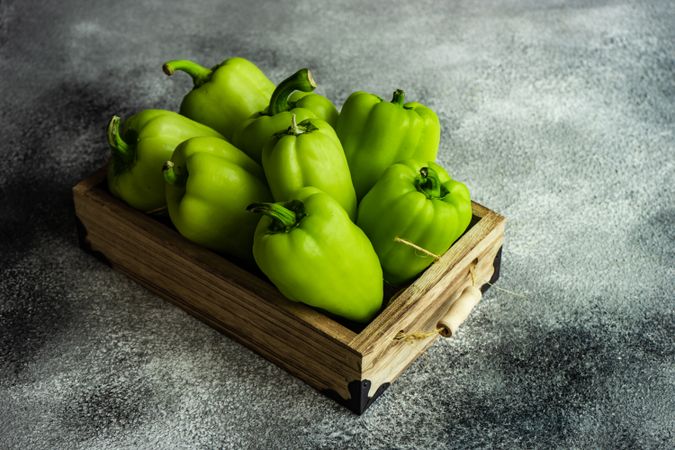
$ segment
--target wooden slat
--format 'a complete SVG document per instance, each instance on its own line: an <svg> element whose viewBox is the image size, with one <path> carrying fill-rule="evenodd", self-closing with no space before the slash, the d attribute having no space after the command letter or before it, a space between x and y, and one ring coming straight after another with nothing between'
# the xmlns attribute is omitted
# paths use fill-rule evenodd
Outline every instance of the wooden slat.
<svg viewBox="0 0 675 450"><path fill-rule="evenodd" d="M489 209L478 202L472 201L472 212L473 216L477 217L482 218L493 212Z"/></svg>

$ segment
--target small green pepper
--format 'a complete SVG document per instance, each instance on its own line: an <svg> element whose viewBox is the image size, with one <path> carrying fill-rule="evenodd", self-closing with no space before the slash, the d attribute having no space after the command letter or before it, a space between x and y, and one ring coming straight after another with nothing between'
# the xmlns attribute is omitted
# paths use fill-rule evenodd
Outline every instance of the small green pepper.
<svg viewBox="0 0 675 450"><path fill-rule="evenodd" d="M442 255L466 229L471 221L472 211L469 191L463 183L453 180L441 166L432 162L423 163L413 160L408 160L390 166L381 178L362 200L359 206L357 223L369 237L378 255L383 268L385 281L395 285L408 281L418 275L434 261L433 255ZM418 246L422 251L413 247Z"/></svg>
<svg viewBox="0 0 675 450"><path fill-rule="evenodd" d="M296 115L291 115L289 128L272 136L263 149L262 158L264 171L275 201L290 200L293 193L302 187L313 186L332 196L345 209L352 220L356 218L356 198L347 162L339 140L329 123L313 117L296 124Z"/></svg>
<svg viewBox="0 0 675 450"><path fill-rule="evenodd" d="M430 109L417 102L404 103L404 91L396 90L390 103L374 95L363 92L356 92L350 95L343 106L338 119L335 130L342 143L350 168L357 196L359 201L377 181L389 166L399 161L412 158L423 161L435 161L440 141L440 124L437 115Z"/></svg>
<svg viewBox="0 0 675 450"><path fill-rule="evenodd" d="M365 234L350 219L342 207L330 196L313 187L307 187L296 192L290 201L281 203L255 203L248 206L250 211L264 215L256 229L253 247L253 252L257 265L287 298L313 306L353 321L365 322L371 319L381 307L383 293L382 270L372 246Z"/></svg>
<svg viewBox="0 0 675 450"><path fill-rule="evenodd" d="M327 98L310 92L316 88L316 84L309 70L305 68L300 70L279 84L272 95L270 101L265 110L261 110L247 119L235 133L232 139L233 143L257 161L261 161L263 147L274 134L288 127L292 115L296 116L296 121L302 121L309 118L319 118L327 121L333 126L337 117L337 109Z"/></svg>
<svg viewBox="0 0 675 450"><path fill-rule="evenodd" d="M174 60L166 62L163 66L163 70L167 75L171 75L177 70L186 72L193 78L194 88L184 98L180 106L180 113L196 121L207 125L218 131L229 140L243 121L266 106L274 89L274 85L256 65L246 59L235 57L226 60L210 69L188 60Z"/></svg>
<svg viewBox="0 0 675 450"><path fill-rule="evenodd" d="M173 151L178 144L189 138L197 136L207 136L222 137L219 133L208 127L172 111L160 110L144 110L128 118L120 129L120 117L112 116L107 129L107 137L111 150L111 155L108 171L107 181L110 192L134 208L147 212L165 206L164 183L161 171L162 163L170 158Z"/></svg>
<svg viewBox="0 0 675 450"><path fill-rule="evenodd" d="M164 164L164 175L166 183L166 200L171 220L181 234L190 240L211 249L224 252L245 260L252 260L252 250L253 236L258 219L245 211L250 202L271 201L271 195L266 185L262 168L254 161L238 149L222 139L207 137L188 139L178 146L174 152L171 159Z"/></svg>

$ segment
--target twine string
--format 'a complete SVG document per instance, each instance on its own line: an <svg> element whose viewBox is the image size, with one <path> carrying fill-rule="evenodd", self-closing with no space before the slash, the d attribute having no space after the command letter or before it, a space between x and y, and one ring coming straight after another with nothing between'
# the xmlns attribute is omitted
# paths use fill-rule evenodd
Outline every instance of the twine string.
<svg viewBox="0 0 675 450"><path fill-rule="evenodd" d="M438 335L444 335L449 331L442 327L438 327L434 330L430 331L415 331L408 333L400 331L394 336L394 340L406 342L410 343ZM433 258L435 262L439 260L441 256L434 253L414 243L399 236L395 236L394 241L408 246L424 254ZM528 298L526 296L495 285L489 281L484 282L491 287L519 298ZM471 280L471 286L477 286L476 263L474 263L469 266L469 273Z"/></svg>
<svg viewBox="0 0 675 450"><path fill-rule="evenodd" d="M394 239L395 242L404 244L434 259L434 261L438 261L441 256L434 253L418 245L413 242L400 237L401 236L396 236Z"/></svg>
<svg viewBox="0 0 675 450"><path fill-rule="evenodd" d="M516 297L521 298L527 299L528 298L526 295L509 290L496 285L488 281L486 281L486 285L487 284L492 288L509 294Z"/></svg>

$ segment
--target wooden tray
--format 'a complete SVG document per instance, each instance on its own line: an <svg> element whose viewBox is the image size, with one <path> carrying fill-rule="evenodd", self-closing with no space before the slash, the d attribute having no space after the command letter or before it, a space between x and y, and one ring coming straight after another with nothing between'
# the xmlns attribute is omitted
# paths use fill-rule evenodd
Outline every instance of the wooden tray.
<svg viewBox="0 0 675 450"><path fill-rule="evenodd" d="M386 306L373 321L361 329L299 303L289 301L255 268L244 268L218 254L190 242L181 236L168 221L155 218L137 211L110 195L106 187L104 168L72 188L81 246L157 294L174 303L201 320L240 342L360 415L439 335L434 329L449 335L470 311L472 304L479 300L474 296L466 305L464 300L473 285L484 292L498 278L505 224L505 218L474 201L472 223L462 237L435 263L410 285L385 299ZM454 325L444 321L449 311L454 311Z"/></svg>

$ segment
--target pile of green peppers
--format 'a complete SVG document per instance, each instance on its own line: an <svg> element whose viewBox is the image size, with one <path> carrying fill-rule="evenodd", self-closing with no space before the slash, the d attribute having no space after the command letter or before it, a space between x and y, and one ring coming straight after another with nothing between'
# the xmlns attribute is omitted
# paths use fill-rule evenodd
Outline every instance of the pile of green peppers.
<svg viewBox="0 0 675 450"><path fill-rule="evenodd" d="M440 124L436 113L418 102L406 102L403 90L395 89L391 102L364 91L351 94L339 111L329 99L313 92L317 86L308 68L298 70L276 86L254 63L235 56L209 69L189 60L170 60L162 66L167 76L183 71L192 78L193 88L184 96L177 112L153 109L143 110L123 120L114 115L107 126L107 140L111 151L107 180L109 191L132 207L150 214L167 214L177 231L186 239L220 253L245 266L256 265L287 299L304 303L351 322L368 323L382 310L384 285L401 286L414 280L456 241L469 225L472 215L470 195L466 185L451 178L435 161L440 141Z"/></svg>

